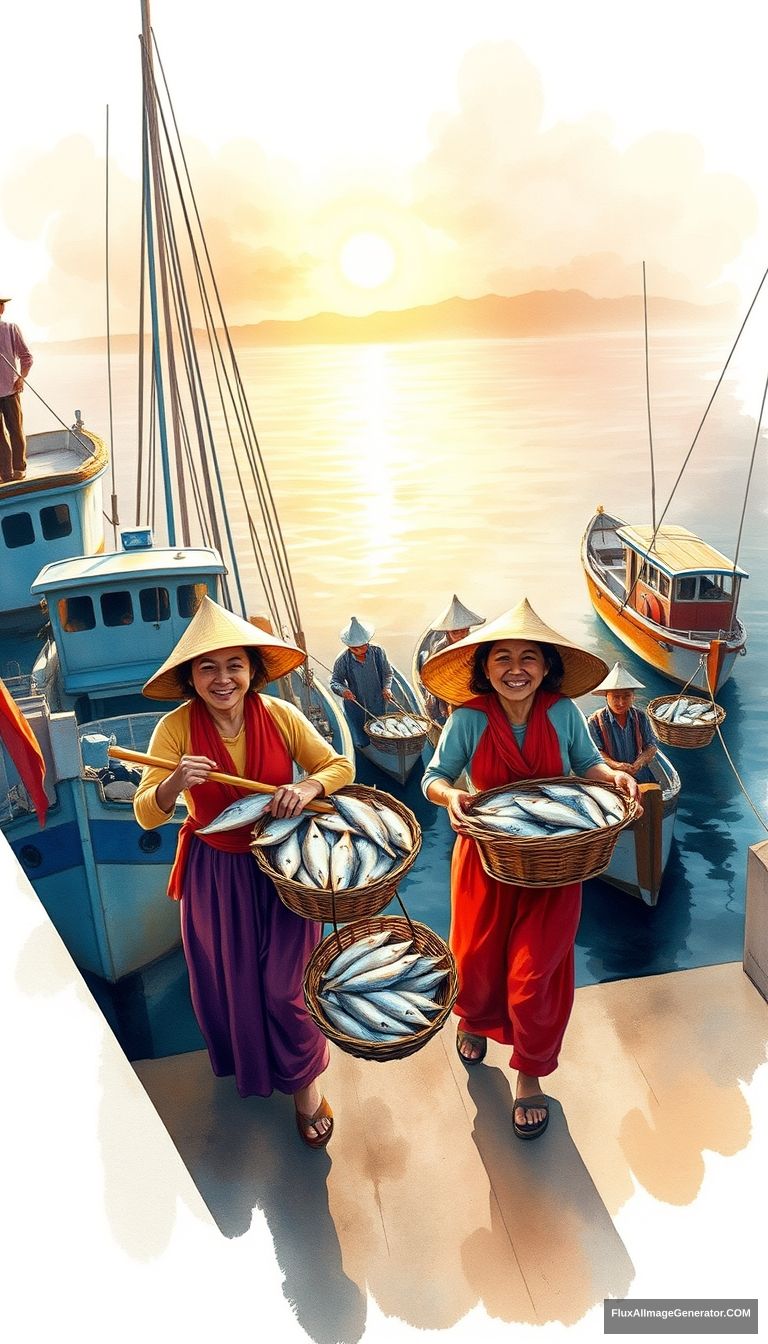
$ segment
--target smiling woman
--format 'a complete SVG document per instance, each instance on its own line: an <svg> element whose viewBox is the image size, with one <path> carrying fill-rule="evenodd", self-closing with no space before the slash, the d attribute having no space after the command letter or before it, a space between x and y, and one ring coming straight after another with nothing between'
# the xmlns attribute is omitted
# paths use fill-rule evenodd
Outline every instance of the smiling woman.
<svg viewBox="0 0 768 1344"><path fill-rule="evenodd" d="M362 232L352 235L342 246L340 254L340 265L345 278L351 283L359 287L373 289L383 284L391 278L395 270L396 258L394 250L390 242L380 234Z"/></svg>

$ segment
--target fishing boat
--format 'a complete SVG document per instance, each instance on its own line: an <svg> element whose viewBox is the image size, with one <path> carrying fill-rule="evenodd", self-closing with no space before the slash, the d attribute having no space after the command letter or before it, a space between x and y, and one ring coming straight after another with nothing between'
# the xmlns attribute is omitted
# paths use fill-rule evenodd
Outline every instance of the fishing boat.
<svg viewBox="0 0 768 1344"><path fill-rule="evenodd" d="M679 685L694 684L715 693L730 677L737 657L746 653L746 630L736 615L742 581L749 576L743 568L687 529L673 524L631 525L599 508L584 532L581 547L581 560L593 609L615 635L642 660Z"/></svg>
<svg viewBox="0 0 768 1344"><path fill-rule="evenodd" d="M164 895L185 808L179 804L172 820L158 831L143 832L133 818L131 777L117 778L106 754L111 743L145 752L159 716L173 706L154 703L149 713L140 687L171 651L206 595L250 620L307 648L279 521L202 232L180 170L183 154L170 139L174 118L163 114L155 79L148 5L143 3L144 195L142 252L146 259L152 335L150 372L144 369L144 341L140 341L136 527L121 531L118 547L106 553L93 519L102 515L96 493L82 506L83 526L72 527L55 552L38 552L35 573L27 577L13 607L48 611L48 637L30 670L10 679L10 689L41 743L47 766L48 823L41 832L12 762L4 752L0 774L0 819L9 843L78 966L108 986L148 969L153 975L180 946L179 908ZM335 701L308 664L266 689L296 704L337 751L353 758L350 731ZM62 490L94 488L107 456L95 438L92 467L73 470L81 452L79 431L75 447L60 443L57 472L35 472L25 491L64 517ZM227 447L248 533L236 538L224 476ZM216 411L227 432L213 435L214 411L202 387L201 364L212 365L221 402ZM195 275L203 319L194 319L184 271ZM179 238L170 206L175 189L187 234ZM21 507L19 486L5 487L8 508ZM207 332L208 348L198 352L200 327ZM164 529L166 545L153 543L157 528ZM67 470L61 454L71 452L74 465ZM182 265L182 242L192 258ZM144 332L144 301L138 326Z"/></svg>
<svg viewBox="0 0 768 1344"><path fill-rule="evenodd" d="M46 611L31 593L31 584L44 564L76 554L88 554L103 551L105 542L100 480L108 465L108 452L102 440L85 427L77 410L74 426L30 435L27 440L27 478L0 484L0 642L10 652L16 652L11 642L38 633L46 623Z"/></svg>
<svg viewBox="0 0 768 1344"><path fill-rule="evenodd" d="M643 815L620 833L612 854L610 864L598 879L641 899L646 905L655 906L658 901L671 848L681 783L678 773L670 761L660 750L647 766L655 778L655 782L639 784L643 809Z"/></svg>
<svg viewBox="0 0 768 1344"><path fill-rule="evenodd" d="M422 757L424 742L423 736L411 741L407 738L397 739L393 742L394 750L382 749L371 740L369 744L357 749L363 756L384 773L404 785ZM424 713L416 693L401 671L393 666L392 692L395 697L395 710L418 714Z"/></svg>

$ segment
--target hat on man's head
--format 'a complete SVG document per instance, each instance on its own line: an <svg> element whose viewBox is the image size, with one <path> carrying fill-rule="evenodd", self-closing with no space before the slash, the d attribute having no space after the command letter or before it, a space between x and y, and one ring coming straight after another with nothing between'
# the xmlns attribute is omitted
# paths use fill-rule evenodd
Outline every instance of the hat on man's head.
<svg viewBox="0 0 768 1344"><path fill-rule="evenodd" d="M467 629L482 624L485 618L473 613L461 603L456 594L454 594L452 600L444 614L432 624L431 629L435 631L443 631L448 632L461 629Z"/></svg>
<svg viewBox="0 0 768 1344"><path fill-rule="evenodd" d="M617 661L602 682L593 689L592 694L601 695L611 691L615 691L644 689L644 685L635 678Z"/></svg>
<svg viewBox="0 0 768 1344"><path fill-rule="evenodd" d="M0 302L5 303L7 303L11 301L11 297L10 296L8 297L0 297Z"/></svg>
<svg viewBox="0 0 768 1344"><path fill-rule="evenodd" d="M227 610L205 596L191 621L169 656L158 670L144 685L141 692L149 698L160 700L180 699L188 695L179 673L182 665L193 659L220 649L235 647L257 648L265 666L268 680L272 681L291 672L305 661L306 653L297 646L288 643Z"/></svg>
<svg viewBox="0 0 768 1344"><path fill-rule="evenodd" d="M375 631L375 627L371 625L366 625L353 616L346 628L341 631L339 637L342 643L348 647L358 647L369 643Z"/></svg>
<svg viewBox="0 0 768 1344"><path fill-rule="evenodd" d="M458 706L473 698L476 693L470 687L474 658L478 646L509 639L551 644L556 647L563 661L564 672L560 693L571 698L589 692L607 672L607 664L600 658L579 647L546 625L533 610L526 598L495 620L474 631L463 639L431 655L422 665L420 676L423 686L447 703Z"/></svg>

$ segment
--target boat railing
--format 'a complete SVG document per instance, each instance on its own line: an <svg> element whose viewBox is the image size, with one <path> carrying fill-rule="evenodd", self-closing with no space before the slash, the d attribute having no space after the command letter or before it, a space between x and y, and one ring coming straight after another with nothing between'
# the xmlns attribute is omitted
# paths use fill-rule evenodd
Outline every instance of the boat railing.
<svg viewBox="0 0 768 1344"><path fill-rule="evenodd" d="M14 700L17 700L29 696L35 693L35 689L31 673L17 675L3 676L3 681L6 688Z"/></svg>
<svg viewBox="0 0 768 1344"><path fill-rule="evenodd" d="M165 711L115 716L79 724L78 733L81 739L86 735L101 735L107 738L110 745L119 745L137 751L146 752L154 729Z"/></svg>
<svg viewBox="0 0 768 1344"><path fill-rule="evenodd" d="M12 782L8 775L4 753L0 750L0 824L6 823L20 816L25 816L34 813L34 805L21 781Z"/></svg>

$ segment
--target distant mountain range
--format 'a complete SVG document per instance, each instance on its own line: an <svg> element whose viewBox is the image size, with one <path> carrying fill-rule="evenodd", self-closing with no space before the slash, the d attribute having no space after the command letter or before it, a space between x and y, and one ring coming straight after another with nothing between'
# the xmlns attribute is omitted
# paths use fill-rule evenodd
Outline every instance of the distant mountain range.
<svg viewBox="0 0 768 1344"><path fill-rule="evenodd" d="M580 290L535 291L510 297L490 295L474 299L452 298L439 303L394 311L381 311L362 316L347 316L330 312L295 320L268 320L229 328L237 345L332 344L398 342L445 339L481 339L541 336L571 333L627 330L640 333L643 328L643 302L640 294L614 298L595 298ZM670 327L695 327L726 322L734 312L728 304L701 305L665 298L650 298L648 305L651 332ZM137 336L121 335L112 337L112 348L117 351L135 349ZM97 349L105 347L102 337L50 345Z"/></svg>

